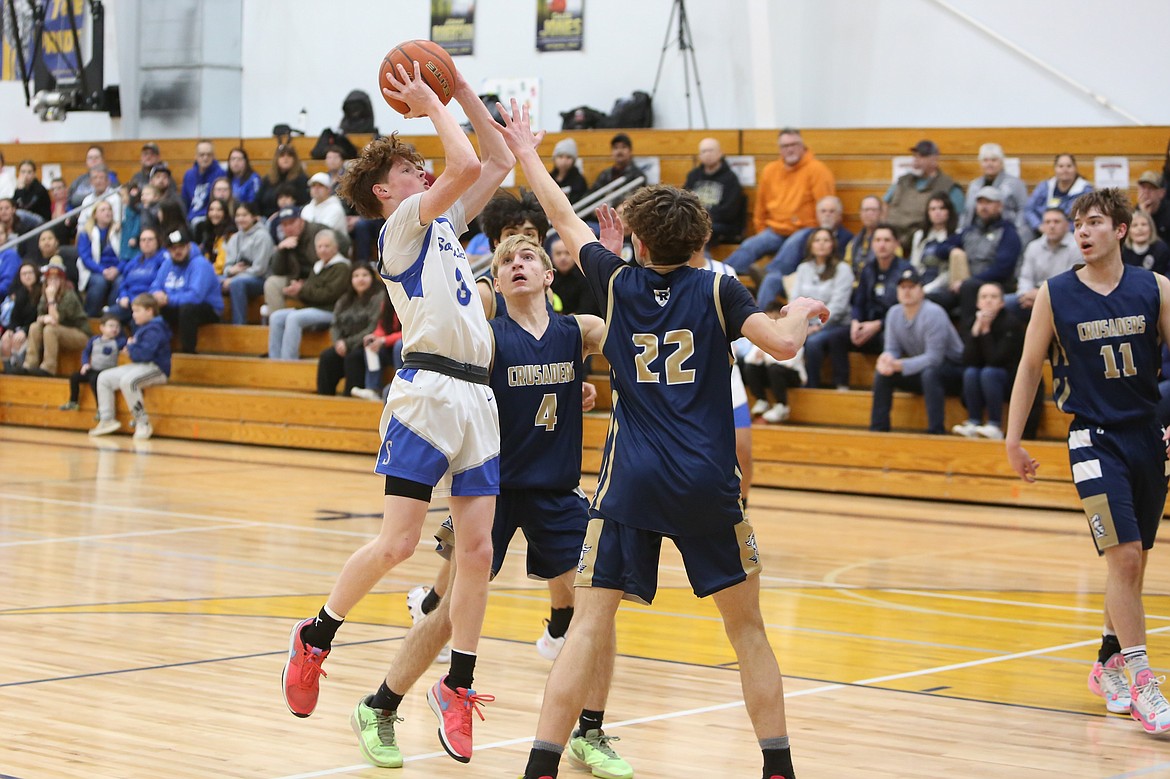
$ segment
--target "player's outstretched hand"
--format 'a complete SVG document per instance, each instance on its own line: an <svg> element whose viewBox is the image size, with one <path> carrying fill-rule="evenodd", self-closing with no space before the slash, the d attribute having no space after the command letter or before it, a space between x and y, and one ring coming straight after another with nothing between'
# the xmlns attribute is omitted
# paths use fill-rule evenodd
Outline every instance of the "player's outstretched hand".
<svg viewBox="0 0 1170 779"><path fill-rule="evenodd" d="M596 209L596 214L599 224L599 241L604 248L620 256L624 240L624 227L618 212L607 203L604 203Z"/></svg>
<svg viewBox="0 0 1170 779"><path fill-rule="evenodd" d="M822 323L827 322L830 313L826 305L821 301L805 297L798 297L783 308L780 315L787 316L794 313L808 319L816 319Z"/></svg>
<svg viewBox="0 0 1170 779"><path fill-rule="evenodd" d="M582 408L583 412L588 412L593 410L596 404L598 392L596 386L588 382L582 382Z"/></svg>
<svg viewBox="0 0 1170 779"><path fill-rule="evenodd" d="M501 103L496 104L504 124L493 123L496 128L503 136L506 143L511 151L519 158L521 153L533 150L539 146L545 135L543 130L534 134L531 129L530 119L527 105L522 106L513 98L510 102L511 112L509 113Z"/></svg>
<svg viewBox="0 0 1170 779"><path fill-rule="evenodd" d="M386 81L389 86L383 85L382 90L385 96L405 102L411 110L403 116L407 118L417 118L426 116L442 105L437 96L421 77L420 63L413 61L413 76L400 64L396 65L397 75L392 71L386 72Z"/></svg>
<svg viewBox="0 0 1170 779"><path fill-rule="evenodd" d="M1021 479L1030 483L1036 481L1036 475L1039 465L1038 461L1032 458L1020 443L1007 442L1006 449L1009 464Z"/></svg>

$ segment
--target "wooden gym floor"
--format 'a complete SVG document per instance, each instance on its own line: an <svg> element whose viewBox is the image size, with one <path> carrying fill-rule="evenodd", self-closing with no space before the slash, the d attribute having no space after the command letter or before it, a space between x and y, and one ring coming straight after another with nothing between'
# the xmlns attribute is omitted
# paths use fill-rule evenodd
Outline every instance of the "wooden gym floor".
<svg viewBox="0 0 1170 779"><path fill-rule="evenodd" d="M442 753L421 683L404 701L398 739L409 762L400 774L363 765L347 720L355 700L374 689L410 623L403 596L412 585L432 579L436 559L424 548L367 596L338 636L317 712L306 721L289 716L277 691L291 621L317 612L346 557L378 527L382 489L369 457L160 440L137 445L123 435L94 442L78 433L4 427L0 429L0 624L5 652L0 664L0 777L258 777L515 777L523 767L548 667L531 646L548 611L545 588L523 576L522 541L517 541L489 602L476 687L498 697L476 729L477 752L467 767ZM765 565L763 602L769 634L785 672L790 732L800 779L903 777L1141 777L1170 775L1170 743L1146 735L1127 717L1108 715L1084 685L1098 642L1103 573L1079 514L756 489L751 512ZM712 604L693 598L672 548L663 555L659 596L652 608L624 606L619 615L619 654L606 727L640 777L759 777L759 754L743 707L735 662ZM1148 573L1150 648L1155 667L1170 664L1170 574L1157 549ZM436 525L445 513L436 505L429 520ZM564 764L562 776L585 776Z"/></svg>

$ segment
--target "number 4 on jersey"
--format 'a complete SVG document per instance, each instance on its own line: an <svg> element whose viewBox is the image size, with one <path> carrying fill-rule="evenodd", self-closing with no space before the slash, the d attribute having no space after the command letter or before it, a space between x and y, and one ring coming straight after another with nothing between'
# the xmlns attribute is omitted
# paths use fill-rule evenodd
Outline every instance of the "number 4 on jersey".
<svg viewBox="0 0 1170 779"><path fill-rule="evenodd" d="M553 393L548 393L543 396L541 403L536 413L535 422L535 427L543 427L546 431L551 432L555 430L557 422L557 396Z"/></svg>

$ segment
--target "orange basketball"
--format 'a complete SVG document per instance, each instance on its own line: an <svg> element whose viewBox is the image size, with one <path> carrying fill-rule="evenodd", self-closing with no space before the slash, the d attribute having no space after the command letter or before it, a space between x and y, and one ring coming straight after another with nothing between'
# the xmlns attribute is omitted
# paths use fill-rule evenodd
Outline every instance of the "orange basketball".
<svg viewBox="0 0 1170 779"><path fill-rule="evenodd" d="M413 61L419 62L422 78L437 95L444 105L448 104L454 94L456 68L449 54L439 45L433 41L418 39L402 43L392 49L383 59L379 73L379 89L389 86L385 75L392 72L396 78L401 79L396 66L402 64L408 74L413 74ZM408 113L409 108L405 102L387 97L382 93L390 107L402 114Z"/></svg>

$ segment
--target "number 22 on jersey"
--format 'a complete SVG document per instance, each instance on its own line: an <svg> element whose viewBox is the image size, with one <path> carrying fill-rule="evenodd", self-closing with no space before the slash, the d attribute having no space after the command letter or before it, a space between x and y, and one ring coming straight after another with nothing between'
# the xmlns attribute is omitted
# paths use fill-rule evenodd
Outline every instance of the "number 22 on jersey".
<svg viewBox="0 0 1170 779"><path fill-rule="evenodd" d="M650 368L657 360L661 351L667 351L666 347L671 347L664 360L667 385L693 383L695 379L695 370L683 367L694 353L694 336L692 331L684 329L668 331L660 342L656 334L636 333L632 335L632 343L642 351L634 355L637 372L637 380L641 383L660 383L660 372Z"/></svg>

